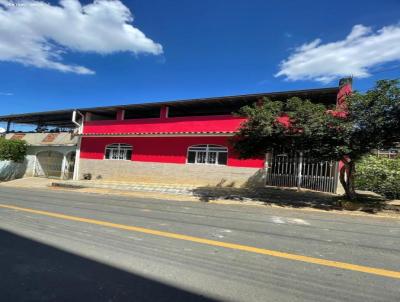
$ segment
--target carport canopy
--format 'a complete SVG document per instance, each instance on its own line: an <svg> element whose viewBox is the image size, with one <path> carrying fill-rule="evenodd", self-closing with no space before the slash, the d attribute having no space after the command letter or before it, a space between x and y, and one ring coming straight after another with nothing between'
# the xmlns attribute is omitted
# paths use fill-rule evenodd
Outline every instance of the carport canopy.
<svg viewBox="0 0 400 302"><path fill-rule="evenodd" d="M70 109L68 110L64 110L41 112L34 113L14 114L10 115L0 116L0 122L19 124L32 125L53 127L68 128L74 128L75 126L72 120L72 114L74 110Z"/></svg>

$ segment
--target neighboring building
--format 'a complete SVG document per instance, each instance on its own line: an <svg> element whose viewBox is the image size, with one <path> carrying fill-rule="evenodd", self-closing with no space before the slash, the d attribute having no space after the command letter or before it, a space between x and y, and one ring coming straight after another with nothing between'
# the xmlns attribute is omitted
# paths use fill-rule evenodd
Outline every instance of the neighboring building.
<svg viewBox="0 0 400 302"><path fill-rule="evenodd" d="M223 97L166 102L138 104L92 108L84 108L76 110L74 116L84 117L74 123L80 124L75 134L79 137L74 179L82 179L84 174L90 174L93 179L189 184L205 186L220 185L224 186L265 185L267 168L266 157L240 159L231 147L230 140L245 119L231 114L243 106L258 102L264 96L276 100L284 100L295 96L334 106L342 96L343 87L327 88ZM74 110L63 110L59 111L6 116L0 117L0 121L19 123L71 127L75 124L70 120ZM337 181L336 170L329 175L333 182ZM332 184L327 191L336 192L336 184Z"/></svg>
<svg viewBox="0 0 400 302"><path fill-rule="evenodd" d="M3 174L5 179L24 177L31 177L35 176L42 177L51 177L65 179L72 179L75 162L75 157L78 138L70 133L59 133L53 132L51 133L8 133L4 138L14 140L24 140L28 143L27 155L24 162L19 164L9 163L2 165Z"/></svg>
<svg viewBox="0 0 400 302"><path fill-rule="evenodd" d="M377 155L379 157L386 157L391 159L398 158L400 154L400 145L397 146L392 148L386 149L384 149L374 150L373 154Z"/></svg>

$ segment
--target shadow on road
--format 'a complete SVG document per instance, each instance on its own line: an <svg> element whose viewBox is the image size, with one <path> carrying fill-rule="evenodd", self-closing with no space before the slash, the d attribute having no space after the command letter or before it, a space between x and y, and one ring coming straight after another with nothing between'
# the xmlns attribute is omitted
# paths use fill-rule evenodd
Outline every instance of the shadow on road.
<svg viewBox="0 0 400 302"><path fill-rule="evenodd" d="M267 204L273 204L282 206L301 207L310 207L328 210L337 208L334 195L330 194L308 191L299 192L289 189L282 189L269 187L261 188L228 188L224 187L220 188L216 187L199 187L194 190L194 194L199 197L203 201L207 201L215 199L232 199L245 201L251 199L261 201Z"/></svg>
<svg viewBox="0 0 400 302"><path fill-rule="evenodd" d="M0 301L153 301L217 301L212 299L174 287L94 261L6 231L0 229Z"/></svg>
<svg viewBox="0 0 400 302"><path fill-rule="evenodd" d="M193 192L195 196L199 197L201 201L207 202L212 200L221 199L244 201L252 200L259 201L266 205L273 205L285 207L300 208L312 208L324 210L343 210L347 208L343 206L342 200L346 199L342 196L320 192L304 190L300 192L294 189L288 188L265 187L245 188L215 187L197 187ZM360 210L371 213L376 213L382 210L385 206L386 200L378 195L367 192L358 192L355 207Z"/></svg>

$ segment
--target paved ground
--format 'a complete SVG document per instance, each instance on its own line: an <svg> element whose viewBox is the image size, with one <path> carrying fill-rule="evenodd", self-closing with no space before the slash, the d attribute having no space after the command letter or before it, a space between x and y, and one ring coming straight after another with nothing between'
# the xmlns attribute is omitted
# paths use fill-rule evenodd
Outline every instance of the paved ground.
<svg viewBox="0 0 400 302"><path fill-rule="evenodd" d="M0 186L12 187L27 188L45 188L50 187L53 181L54 183L54 179L43 178L37 177L25 177L23 178L17 179L9 181L4 182L0 182Z"/></svg>
<svg viewBox="0 0 400 302"><path fill-rule="evenodd" d="M165 194L187 195L192 194L192 191L197 187L193 186L174 184L147 183L142 183L138 182L132 183L133 182L114 181L78 180L80 181L70 180L55 180L51 185L59 187L92 188L109 189L113 190L130 191L152 192L167 193Z"/></svg>
<svg viewBox="0 0 400 302"><path fill-rule="evenodd" d="M2 301L374 301L399 301L400 291L400 263L400 220L272 208L224 205L195 202L169 201L33 189L15 188L0 186L0 292ZM345 263L344 269L301 261L301 255ZM48 216L31 210L15 210L3 206L13 206L50 212ZM273 256L274 251L287 252L294 260ZM388 276L374 275L372 268L379 268L389 271ZM359 264L364 272L351 270L350 264ZM231 243L228 247L215 246L214 242ZM140 228L124 230L117 226L135 226ZM239 250L238 246L246 246L254 252ZM192 237L176 236L166 234L184 234ZM92 219L85 221L79 220L76 216ZM253 251L266 251L268 255ZM160 234L153 230L165 231Z"/></svg>

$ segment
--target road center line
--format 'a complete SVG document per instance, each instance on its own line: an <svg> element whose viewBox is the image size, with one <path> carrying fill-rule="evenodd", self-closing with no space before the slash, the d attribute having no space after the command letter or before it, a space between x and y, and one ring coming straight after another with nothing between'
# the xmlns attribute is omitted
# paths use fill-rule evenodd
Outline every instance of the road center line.
<svg viewBox="0 0 400 302"><path fill-rule="evenodd" d="M0 204L0 208L12 209L17 211L21 211L41 215L73 221L82 222L90 224L131 231L169 238L193 242L208 245L243 251L291 260L347 270L359 272L392 278L400 279L400 272L348 263L329 260L282 252L278 251L231 243L212 240L204 238L169 232L162 231L140 227L120 224L80 217L61 214L52 212L44 211L4 204Z"/></svg>

